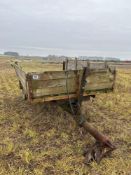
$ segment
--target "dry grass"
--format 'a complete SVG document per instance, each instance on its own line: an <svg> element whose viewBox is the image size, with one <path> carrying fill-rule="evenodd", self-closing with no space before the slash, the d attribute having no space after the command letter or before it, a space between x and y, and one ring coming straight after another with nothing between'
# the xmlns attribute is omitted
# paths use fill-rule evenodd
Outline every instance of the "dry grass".
<svg viewBox="0 0 131 175"><path fill-rule="evenodd" d="M131 174L131 122L131 70L119 70L117 74L116 88L115 92L106 94L98 94L94 102L87 102L83 103L83 111L92 125L96 125L99 130L110 136L110 137L116 144L118 148L112 155L112 157L105 159L103 159L99 166L95 163L93 163L89 166L84 166L82 152L84 145L93 142L93 138L87 134L81 135L80 129L78 128L70 115L56 104L43 104L31 105L22 100L18 86L18 82L14 71L9 64L9 60L0 59L0 175L52 175L119 175L127 175Z"/></svg>
<svg viewBox="0 0 131 175"><path fill-rule="evenodd" d="M63 64L59 63L47 63L38 61L38 62L33 60L33 61L31 60L29 61L18 61L18 63L24 72L28 73L29 72L34 72L38 71L36 72L52 71L52 70L55 71L62 71L63 69Z"/></svg>

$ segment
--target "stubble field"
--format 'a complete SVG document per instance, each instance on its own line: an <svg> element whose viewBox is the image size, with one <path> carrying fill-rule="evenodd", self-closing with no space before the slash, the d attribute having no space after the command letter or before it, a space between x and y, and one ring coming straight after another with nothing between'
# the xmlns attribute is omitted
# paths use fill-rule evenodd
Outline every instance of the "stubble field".
<svg viewBox="0 0 131 175"><path fill-rule="evenodd" d="M10 60L6 59L0 58L0 174L3 175L130 175L131 173L131 69L123 69L117 70L116 84L115 91L109 93L97 94L96 98L93 102L89 101L82 104L83 112L91 124L110 137L112 141L116 144L117 148L112 155L112 156L102 160L98 166L94 161L91 165L87 166L83 163L84 159L82 152L85 145L93 143L94 139L88 134L79 129L72 118L71 114L65 111L58 105L53 103L32 105L22 99L15 72L10 65Z"/></svg>

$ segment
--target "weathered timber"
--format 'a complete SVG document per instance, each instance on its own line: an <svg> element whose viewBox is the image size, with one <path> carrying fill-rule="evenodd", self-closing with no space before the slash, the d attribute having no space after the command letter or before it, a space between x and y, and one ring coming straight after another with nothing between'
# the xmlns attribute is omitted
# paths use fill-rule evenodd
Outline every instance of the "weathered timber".
<svg viewBox="0 0 131 175"><path fill-rule="evenodd" d="M18 66L17 61L15 65L11 65L15 68L15 71L18 78L21 83L22 86L25 91L26 91L27 87L26 86L26 73L22 70L20 66ZM14 66L15 66L16 67L14 67Z"/></svg>
<svg viewBox="0 0 131 175"><path fill-rule="evenodd" d="M65 61L64 66L61 64L58 66L61 67L61 70L59 69L56 71L56 68L54 68L55 70L50 70L46 71L47 69L48 68L42 69L42 72L34 72L36 71L31 72L24 72L24 67L22 66L26 65L33 67L31 62L27 63L20 63L18 64L14 63L13 65L15 69L18 78L21 83L21 88L23 89L23 93L27 95L29 101L32 102L36 99L42 101L41 99L43 98L43 101L47 101L51 100L57 100L65 98L66 99L68 95L67 92L67 85L68 87L68 92L70 96L76 94L78 95L79 85L81 81L83 70L79 68L79 61L78 63L76 58L74 64L75 70L68 70L67 65L67 61ZM88 96L89 95L93 92L94 94L98 91L112 90L113 88L115 74L114 76L113 71L110 71L110 69L106 67L107 68L99 69L90 69L90 73L87 78L86 76L87 85L86 85L84 90L84 94ZM90 63L86 61L86 66L91 67ZM41 64L36 64L36 69L37 71L37 67L42 67ZM51 64L52 69L54 65L56 66L57 64ZM49 64L42 64L45 66L49 66ZM56 97L56 96L60 96L61 97ZM68 74L68 78L67 80L67 76ZM30 71L30 67L29 68Z"/></svg>
<svg viewBox="0 0 131 175"><path fill-rule="evenodd" d="M68 95L59 94L59 95L50 96L46 96L39 98L41 97L33 99L32 103L39 103L40 101L40 103L52 101L56 101L60 100L58 101L64 100L68 100L69 96L68 98ZM86 100L88 98L86 97L95 96L95 92L93 93L94 92L90 93L84 93L83 96L84 98L82 99ZM76 93L74 94L70 94L70 99L76 99L77 98L77 94Z"/></svg>
<svg viewBox="0 0 131 175"><path fill-rule="evenodd" d="M32 76L32 81L34 76L38 76L38 79L36 80L48 80L52 79L50 80L57 79L61 79L66 78L66 73L65 75L66 71L52 71L54 70L50 71L41 73L35 72L31 73L27 73ZM75 77L75 71L70 70L68 73L69 74L69 78L72 77L72 78Z"/></svg>
<svg viewBox="0 0 131 175"><path fill-rule="evenodd" d="M66 84L65 79L51 79L53 80L49 79L49 80L41 81L43 80L36 81L38 80L34 81L33 79L32 83L32 87L33 89L37 89L39 86L39 89L51 88L64 87L65 87L65 82ZM68 79L68 83L70 83L70 87L73 86L74 86L76 78L75 76L74 78L70 78Z"/></svg>

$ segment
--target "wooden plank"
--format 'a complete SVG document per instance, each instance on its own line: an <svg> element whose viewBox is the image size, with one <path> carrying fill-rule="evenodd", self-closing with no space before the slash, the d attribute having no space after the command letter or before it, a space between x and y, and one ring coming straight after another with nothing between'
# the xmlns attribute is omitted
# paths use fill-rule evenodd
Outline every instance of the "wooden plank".
<svg viewBox="0 0 131 175"><path fill-rule="evenodd" d="M72 99L73 98L77 98L77 95L75 94L70 94L68 97L67 93L65 96L65 94L63 95L51 96L47 96L40 98L36 98L32 100L32 103L45 102L52 101L63 100L67 100L68 98ZM94 93L84 93L83 96L95 95L94 94Z"/></svg>
<svg viewBox="0 0 131 175"><path fill-rule="evenodd" d="M109 82L113 81L114 78L112 74L111 73L109 74L101 74L97 73L99 74L95 74L89 75L86 79L88 84L89 83L96 83L96 82L100 83Z"/></svg>
<svg viewBox="0 0 131 175"><path fill-rule="evenodd" d="M85 91L89 91L87 90L92 91L96 90L97 92L97 90L106 89L111 89L113 86L113 82L108 82L110 83L98 83L100 84L96 83L88 84L85 86Z"/></svg>
<svg viewBox="0 0 131 175"><path fill-rule="evenodd" d="M40 89L33 90L33 95L34 99L36 97L41 97L49 95L49 96L54 95L67 94L67 91L66 86L62 86L64 87L56 87ZM106 83L94 83L90 84L88 83L85 87L85 91L91 91L105 89L111 89L113 86L113 82L108 82ZM73 84L70 86L69 85L68 91L71 95L71 93L76 93L76 89L77 87L75 83Z"/></svg>
<svg viewBox="0 0 131 175"><path fill-rule="evenodd" d="M93 69L102 70L100 69L105 69L105 63L103 62L91 62L90 60L90 68ZM77 69L84 69L82 68L87 66L87 60L79 60L77 61L78 63ZM69 62L68 66L69 70L74 70L75 68L75 60L69 60Z"/></svg>
<svg viewBox="0 0 131 175"><path fill-rule="evenodd" d="M32 103L45 102L53 101L62 100L66 100L70 97L70 100L72 98L76 98L76 94L70 94L70 95L68 98L68 95L63 95L53 96L49 96L40 98L36 98L32 100Z"/></svg>
<svg viewBox="0 0 131 175"><path fill-rule="evenodd" d="M90 69L104 69L105 67L105 63L103 62L91 62L90 65Z"/></svg>
<svg viewBox="0 0 131 175"><path fill-rule="evenodd" d="M32 88L33 90L38 89L43 89L52 88L61 87L65 87L66 85L66 80L69 88L70 90L70 86L73 86L71 85L76 83L76 77L72 78L68 78L67 80L65 79L55 79L49 80L51 79L47 80L43 80L45 81L41 80L38 81L36 80L37 81L33 80L32 83Z"/></svg>
<svg viewBox="0 0 131 175"><path fill-rule="evenodd" d="M32 76L32 80L36 79L33 77L38 77L37 80L48 80L52 79L50 80L55 79L64 79L65 78L66 80L66 71L48 71L50 72L39 73L35 72L37 73L30 73L28 74ZM76 77L75 72L76 71L72 71L72 70L68 72L68 78L71 78Z"/></svg>
<svg viewBox="0 0 131 175"><path fill-rule="evenodd" d="M101 70L95 69L91 69L90 71L91 75L93 73L100 73L98 74L103 73L107 73L109 71L106 69L99 69Z"/></svg>
<svg viewBox="0 0 131 175"><path fill-rule="evenodd" d="M63 79L65 78L66 80L66 71L47 71L49 72L40 73L36 72L35 74L35 72L31 73L27 73L31 76L32 76L32 80L34 80L34 79L36 80L34 77L38 77L37 80L43 80L56 79ZM100 74L107 73L107 70L103 69L104 70L91 70L91 74L95 74L99 73ZM68 73L68 78L72 78L76 77L76 74L74 70L69 70ZM80 75L82 75L82 70L79 70L78 73Z"/></svg>
<svg viewBox="0 0 131 175"><path fill-rule="evenodd" d="M66 86L61 86L63 87L57 87L53 88L55 87L41 89L37 89L33 90L33 95L34 97L38 97L42 96L51 95L64 94L65 93L66 94L67 93L67 89ZM76 84L74 84L72 83L71 87L70 85L68 89L69 93L73 93L74 92L75 94L76 88Z"/></svg>
<svg viewBox="0 0 131 175"><path fill-rule="evenodd" d="M16 73L16 74L22 85L25 92L27 91L26 86L26 76L25 72L20 69L17 65L14 65L14 66Z"/></svg>

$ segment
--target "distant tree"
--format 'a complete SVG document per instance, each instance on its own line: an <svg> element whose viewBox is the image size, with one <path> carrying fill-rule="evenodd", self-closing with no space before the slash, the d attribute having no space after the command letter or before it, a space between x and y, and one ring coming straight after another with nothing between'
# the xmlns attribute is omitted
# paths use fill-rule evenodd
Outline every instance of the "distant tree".
<svg viewBox="0 0 131 175"><path fill-rule="evenodd" d="M16 57L20 55L16 52L7 51L9 52L4 52L4 55L11 56L15 56Z"/></svg>
<svg viewBox="0 0 131 175"><path fill-rule="evenodd" d="M105 61L116 61L116 62L121 60L119 58L107 57L106 56Z"/></svg>

